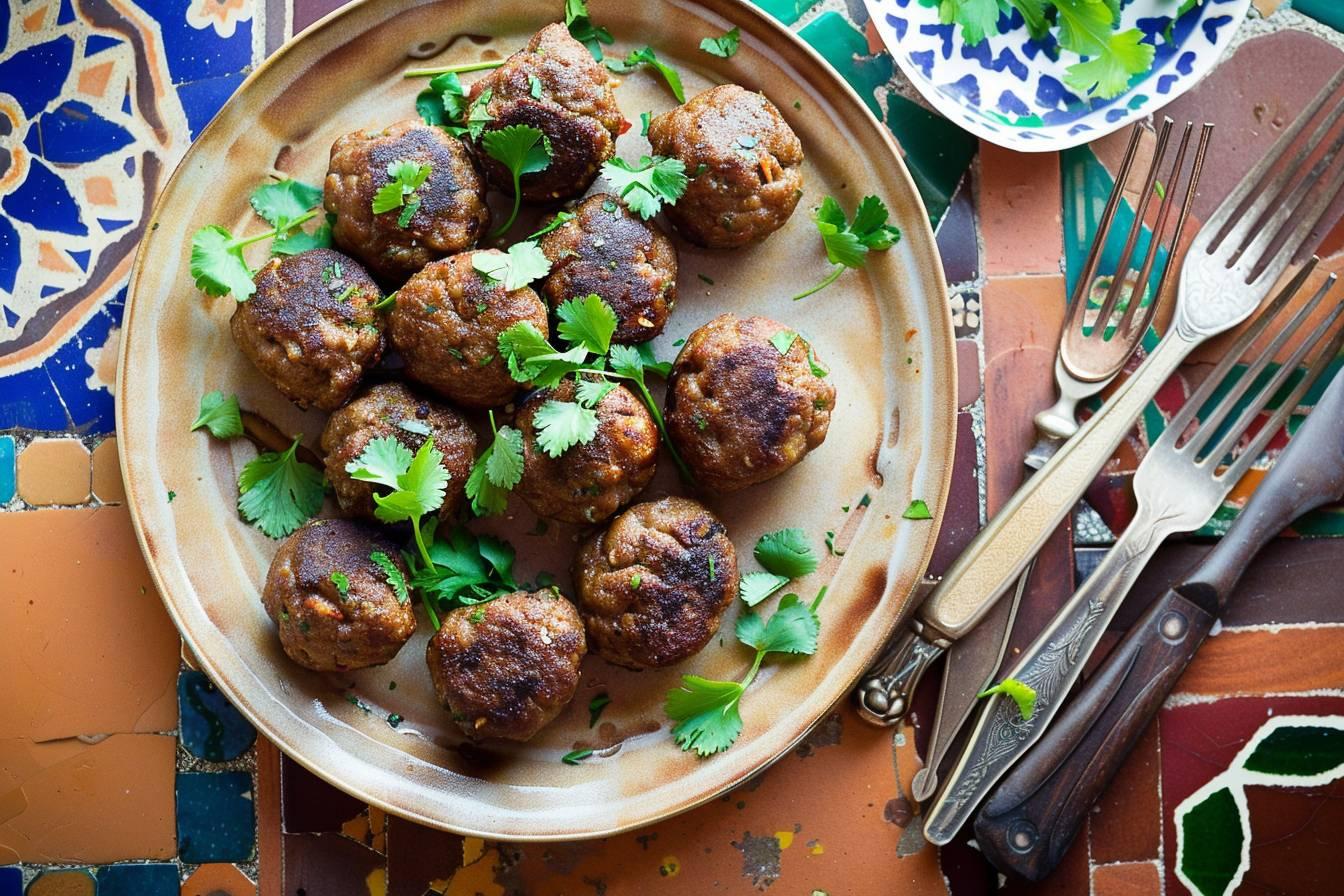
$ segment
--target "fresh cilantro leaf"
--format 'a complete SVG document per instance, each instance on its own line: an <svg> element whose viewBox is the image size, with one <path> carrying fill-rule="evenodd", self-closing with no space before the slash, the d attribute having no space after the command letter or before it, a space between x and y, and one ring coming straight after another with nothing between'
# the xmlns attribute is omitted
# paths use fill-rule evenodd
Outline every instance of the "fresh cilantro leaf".
<svg viewBox="0 0 1344 896"><path fill-rule="evenodd" d="M640 132L641 136L647 137L649 128L651 122L652 112L647 111L640 114L641 129Z"/></svg>
<svg viewBox="0 0 1344 896"><path fill-rule="evenodd" d="M925 501L921 499L914 499L910 504L908 508L903 512L902 517L909 520L928 520L932 518L931 512Z"/></svg>
<svg viewBox="0 0 1344 896"><path fill-rule="evenodd" d="M701 50L711 55L722 58L730 58L738 51L740 44L740 28L735 27L719 37L702 39L699 46Z"/></svg>
<svg viewBox="0 0 1344 896"><path fill-rule="evenodd" d="M427 124L442 127L455 136L461 136L466 133L466 129L460 125L467 107L466 93L456 72L445 72L434 77L429 83L428 87L416 97L416 110Z"/></svg>
<svg viewBox="0 0 1344 896"><path fill-rule="evenodd" d="M340 571L333 571L330 575L330 580L335 586L340 596L344 598L348 596L350 588L350 582L348 576L344 573Z"/></svg>
<svg viewBox="0 0 1344 896"><path fill-rule="evenodd" d="M644 380L645 364L644 359L636 347L627 345L617 345L611 347L608 357L611 369L616 374L627 377L642 384Z"/></svg>
<svg viewBox="0 0 1344 896"><path fill-rule="evenodd" d="M585 45L596 60L601 61L603 57L602 44L610 44L614 42L614 38L606 28L595 26L591 23L585 0L565 0L565 23L572 37L579 42Z"/></svg>
<svg viewBox="0 0 1344 896"><path fill-rule="evenodd" d="M741 733L743 723L738 706L745 689L743 683L708 679L693 675L683 675L680 686L669 691L665 700L664 711L675 723L671 733L682 750L693 750L702 757L720 752L730 747Z"/></svg>
<svg viewBox="0 0 1344 896"><path fill-rule="evenodd" d="M603 164L602 173L612 185L614 191L623 199L630 210L646 220L657 214L664 204L672 205L684 195L688 182L684 165L680 160L658 156L643 156L635 166L618 157Z"/></svg>
<svg viewBox="0 0 1344 896"><path fill-rule="evenodd" d="M208 295L221 296L233 293L239 301L244 301L254 293L253 273L244 259L242 249L245 243L235 239L229 231L217 225L208 225L197 230L193 235L191 247L190 270L196 286Z"/></svg>
<svg viewBox="0 0 1344 896"><path fill-rule="evenodd" d="M529 94L535 99L541 100L543 93L543 86L541 80L534 75L528 75L529 85Z"/></svg>
<svg viewBox="0 0 1344 896"><path fill-rule="evenodd" d="M604 379L585 379L579 380L576 386L576 401L581 405L587 408L596 408L603 398L617 387L617 383Z"/></svg>
<svg viewBox="0 0 1344 896"><path fill-rule="evenodd" d="M755 546L754 557L768 571L792 579L799 578L814 571L818 565L818 560L801 528L787 528L762 535Z"/></svg>
<svg viewBox="0 0 1344 896"><path fill-rule="evenodd" d="M739 583L739 594L742 600L749 606L755 606L788 584L791 579L768 572L752 572L741 576Z"/></svg>
<svg viewBox="0 0 1344 896"><path fill-rule="evenodd" d="M777 350L782 356L788 354L793 344L798 338L798 333L788 330L781 330L770 337L769 341Z"/></svg>
<svg viewBox="0 0 1344 896"><path fill-rule="evenodd" d="M227 397L220 391L213 391L202 396L198 416L189 429L193 431L205 427L215 438L228 439L243 435L244 431L237 396L232 394Z"/></svg>
<svg viewBox="0 0 1344 896"><path fill-rule="evenodd" d="M293 533L320 510L325 492L325 482L322 474L317 468L297 460L296 454L300 439L296 437L288 449L282 453L266 452L246 464L240 472L238 508L242 516L270 538L285 537Z"/></svg>
<svg viewBox="0 0 1344 896"><path fill-rule="evenodd" d="M390 494L374 493L375 514L381 521L389 523L412 520L417 523L420 516L438 510L442 504L450 474L442 465L443 455L428 437L414 455L394 437L384 436L370 440L359 457L347 464L346 469L355 480L365 481L391 489Z"/></svg>
<svg viewBox="0 0 1344 896"><path fill-rule="evenodd" d="M506 232L517 216L521 200L520 177L524 174L539 172L549 167L552 157L551 139L539 129L528 125L513 125L485 133L481 138L481 145L487 155L503 164L511 176L514 200L511 212L505 222L490 235L496 237Z"/></svg>
<svg viewBox="0 0 1344 896"><path fill-rule="evenodd" d="M595 410L585 407L578 403L551 399L544 402L537 410L533 419L538 447L550 457L556 458L575 445L588 443L596 436L598 418Z"/></svg>
<svg viewBox="0 0 1344 896"><path fill-rule="evenodd" d="M605 708L612 702L612 698L604 692L591 699L588 705L590 716L590 728L594 728Z"/></svg>
<svg viewBox="0 0 1344 896"><path fill-rule="evenodd" d="M658 361L650 344L646 342L637 345L636 350L645 370L655 375L665 379L669 377L673 366L672 361Z"/></svg>
<svg viewBox="0 0 1344 896"><path fill-rule="evenodd" d="M495 427L493 410L489 416L493 437L491 444L475 461L466 484L466 494L472 505L473 512L478 516L486 516L503 512L507 505L507 493L520 481L523 469L523 446L521 432L510 427Z"/></svg>
<svg viewBox="0 0 1344 896"><path fill-rule="evenodd" d="M823 200L814 217L817 229L821 235L828 259L836 267L819 284L793 297L795 301L814 294L834 282L846 268L860 268L866 265L868 251L886 251L900 239L899 229L886 223L890 212L877 196L865 196L856 207L853 224L848 223L843 210L834 198L828 196Z"/></svg>
<svg viewBox="0 0 1344 896"><path fill-rule="evenodd" d="M627 73L642 65L649 65L661 74L679 104L685 103L686 99L680 75L675 69L659 59L651 47L646 46L631 51L623 60L606 59L605 64L612 72Z"/></svg>
<svg viewBox="0 0 1344 896"><path fill-rule="evenodd" d="M583 345L590 353L599 355L606 354L610 348L611 339L618 325L617 317L612 307L596 294L590 294L582 298L572 298L560 304L555 312L559 321L557 328L558 334L573 346Z"/></svg>
<svg viewBox="0 0 1344 896"><path fill-rule="evenodd" d="M957 24L961 26L963 39L969 46L976 46L988 35L997 33L997 22L1000 10L998 0L941 0L938 4L940 22L944 24Z"/></svg>
<svg viewBox="0 0 1344 896"><path fill-rule="evenodd" d="M322 189L291 179L264 184L253 191L250 198L250 203L255 213L282 233L292 227L294 221L319 204L323 194Z"/></svg>
<svg viewBox="0 0 1344 896"><path fill-rule="evenodd" d="M316 248L329 248L332 244L332 231L336 215L328 213L322 223L310 233L297 228L286 235L279 236L272 242L271 255L296 255Z"/></svg>
<svg viewBox="0 0 1344 896"><path fill-rule="evenodd" d="M813 347L809 343L807 358L810 370L813 375L819 378L825 378L829 372L825 367L821 366L816 357Z"/></svg>
<svg viewBox="0 0 1344 896"><path fill-rule="evenodd" d="M983 698L996 694L1002 694L1008 696L1017 704L1021 718L1025 721L1029 721L1034 713L1037 696L1036 690L1026 684L1013 678L1006 678L1000 683L981 692L976 696Z"/></svg>
<svg viewBox="0 0 1344 896"><path fill-rule="evenodd" d="M467 111L466 124L467 131L473 140L480 140L486 125L495 118L490 113L488 107L493 95L493 90L488 88L481 92L470 105Z"/></svg>
<svg viewBox="0 0 1344 896"><path fill-rule="evenodd" d="M346 470L354 479L380 485L394 490L398 488L398 478L408 470L413 458L413 453L398 440L390 435L370 440L359 457L347 464Z"/></svg>
<svg viewBox="0 0 1344 896"><path fill-rule="evenodd" d="M412 570L411 584L419 591L434 626L438 628L438 612L485 603L519 588L512 575L514 552L509 544L486 535L477 536L461 526L456 526L446 535L427 526L429 545L419 556L407 556Z"/></svg>
<svg viewBox="0 0 1344 896"><path fill-rule="evenodd" d="M376 564L382 571L388 584L392 587L399 604L405 604L409 599L409 592L406 578L402 571L386 553L380 551L376 551L370 554L370 560Z"/></svg>
<svg viewBox="0 0 1344 896"><path fill-rule="evenodd" d="M1120 95L1128 89L1131 76L1148 71L1154 59L1155 49L1152 45L1142 43L1143 35L1139 29L1130 29L1109 35L1103 48L1090 58L1071 65L1066 69L1064 83L1079 94L1107 99ZM1066 4L1060 0L1061 17Z"/></svg>
<svg viewBox="0 0 1344 896"><path fill-rule="evenodd" d="M511 292L522 288L550 272L550 262L534 241L524 241L514 244L504 253L476 251L472 255L472 265L474 270L490 283L502 283L505 290Z"/></svg>
<svg viewBox="0 0 1344 896"><path fill-rule="evenodd" d="M781 601L777 609L768 620L763 620L755 611L744 613L737 621L735 632L741 642L763 654L773 652L809 655L815 652L819 633L819 621L816 613L795 594L787 594Z"/></svg>
<svg viewBox="0 0 1344 896"><path fill-rule="evenodd" d="M540 229L527 237L525 241L533 242L537 241L540 237L554 231L575 218L574 213L567 211L560 211L544 226Z"/></svg>
<svg viewBox="0 0 1344 896"><path fill-rule="evenodd" d="M566 754L561 758L563 763L571 765L577 765L583 760L588 758L593 755L593 750L588 748L572 750Z"/></svg>
<svg viewBox="0 0 1344 896"><path fill-rule="evenodd" d="M433 166L429 163L420 164L410 160L398 159L389 163L386 170L389 181L377 190L372 201L372 210L374 214L380 214L401 208L403 212L398 216L398 227L405 229L419 204L419 198L415 193L425 182L431 173Z"/></svg>

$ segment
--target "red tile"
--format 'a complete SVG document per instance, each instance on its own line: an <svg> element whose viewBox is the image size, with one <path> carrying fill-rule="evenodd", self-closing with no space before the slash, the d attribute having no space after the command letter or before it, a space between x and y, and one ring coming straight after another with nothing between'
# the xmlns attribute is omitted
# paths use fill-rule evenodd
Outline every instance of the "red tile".
<svg viewBox="0 0 1344 896"><path fill-rule="evenodd" d="M980 180L981 226L986 252L985 266L987 275L1054 274L1061 270L1063 252L1061 180L1058 154L1052 153L1020 153L998 147L982 140L980 144L981 174Z"/></svg>

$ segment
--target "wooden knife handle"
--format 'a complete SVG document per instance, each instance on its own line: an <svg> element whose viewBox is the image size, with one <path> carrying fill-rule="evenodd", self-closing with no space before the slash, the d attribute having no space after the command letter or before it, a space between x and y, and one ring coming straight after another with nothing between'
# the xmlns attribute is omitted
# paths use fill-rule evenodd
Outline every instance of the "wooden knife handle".
<svg viewBox="0 0 1344 896"><path fill-rule="evenodd" d="M1004 778L976 817L974 829L982 853L1000 870L1014 872L1036 882L1054 870L1084 824L1090 810L1122 764L1203 641L1214 621L1214 616L1170 590L1154 604L1088 681L1083 693L1068 706L1024 759Z"/></svg>

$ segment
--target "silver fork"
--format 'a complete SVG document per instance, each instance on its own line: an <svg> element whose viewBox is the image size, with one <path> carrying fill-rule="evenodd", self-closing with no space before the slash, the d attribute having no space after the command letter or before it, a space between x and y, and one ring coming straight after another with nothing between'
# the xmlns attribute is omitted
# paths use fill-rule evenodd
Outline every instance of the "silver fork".
<svg viewBox="0 0 1344 896"><path fill-rule="evenodd" d="M948 842L996 781L1037 740L1050 723L1134 581L1165 538L1173 533L1192 531L1204 524L1276 433L1315 380L1344 345L1344 332L1327 337L1344 312L1339 302L1279 368L1264 379L1269 364L1301 329L1336 283L1333 274L1257 354L1213 410L1192 429L1199 414L1247 350L1286 315L1285 310L1316 265L1314 259L1299 272L1252 327L1248 328L1152 445L1134 476L1137 513L1101 564L1006 675L1035 689L1035 710L1025 720L1014 701L995 694L985 706L957 764L928 813L924 836L936 844ZM1287 383L1304 359L1320 344L1327 343L1263 428L1249 435L1250 425ZM1024 830L1008 831L1009 844L1030 848L1039 832ZM1232 420L1237 404L1257 387L1248 405ZM1225 468L1222 461L1240 444L1242 448Z"/></svg>

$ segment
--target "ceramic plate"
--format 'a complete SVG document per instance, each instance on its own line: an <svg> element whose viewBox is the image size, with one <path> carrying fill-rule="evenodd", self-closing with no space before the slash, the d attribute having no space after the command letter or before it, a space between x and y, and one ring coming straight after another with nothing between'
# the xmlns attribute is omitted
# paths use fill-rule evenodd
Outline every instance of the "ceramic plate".
<svg viewBox="0 0 1344 896"><path fill-rule="evenodd" d="M807 153L804 201L785 228L754 249L714 254L680 245L680 300L656 351L670 358L675 340L724 311L772 316L808 335L830 367L839 397L827 442L787 475L711 505L725 520L748 570L753 542L764 531L802 525L820 550L828 529L845 556L831 556L796 589L809 597L828 584L818 654L803 661L768 663L743 704L745 728L735 747L701 760L674 745L662 709L663 696L685 671L720 678L740 676L751 658L732 639L734 608L711 646L679 667L635 674L587 657L577 698L559 718L528 744L466 744L433 697L424 658L428 624L389 666L337 676L307 672L286 659L258 594L277 544L240 520L235 510L237 474L256 451L245 439L225 443L188 430L204 391L236 392L244 406L314 446L324 420L287 403L236 350L228 330L232 298L208 299L193 288L187 265L191 231L208 223L255 232L246 196L270 172L321 184L331 144L340 134L412 117L418 83L398 76L407 65L442 64L507 56L561 11L559 1L365 0L326 18L286 45L247 80L191 149L162 194L138 257L127 311L116 406L124 475L141 544L168 608L203 667L245 715L288 755L340 788L401 817L458 832L503 839L560 839L602 835L649 823L708 800L785 753L847 692L898 620L931 554L950 475L954 434L955 364L946 289L926 212L888 134L818 56L754 8L732 0L593 1L591 14L619 38L613 54L648 43L681 71L689 94L732 80L769 94L798 132ZM851 209L865 192L884 196L905 236L897 246L804 302L788 298L827 272L822 246L807 211L830 193ZM565 591L578 530L553 523L541 533L535 517L516 501L507 518L490 522L518 547L520 580L553 570ZM619 155L633 160L649 149L637 126L640 112L676 105L661 80L642 70L624 77L616 96L635 127L618 140ZM737 25L743 32L741 51L726 61L698 51L699 40ZM588 702L603 691L613 698L597 727L589 728ZM934 522L901 518L913 498L926 500ZM645 496L676 490L668 462ZM588 746L597 754L577 767L560 763L564 753ZM385 719L392 712L405 718L395 730Z"/></svg>
<svg viewBox="0 0 1344 896"><path fill-rule="evenodd" d="M1148 116L1194 86L1216 64L1246 14L1250 0L1204 0L1173 23L1176 0L1129 0L1122 5L1121 28L1139 28L1156 48L1152 70L1132 81L1127 91L1114 99L1085 101L1064 86L1064 71L1078 57L1053 52L1053 39L1041 43L1030 38L1019 12L999 16L999 33L970 48L962 40L959 27L940 24L938 9L921 0L865 0L873 21L900 68L928 102L949 119L991 143L1021 151L1056 151L1089 142Z"/></svg>

